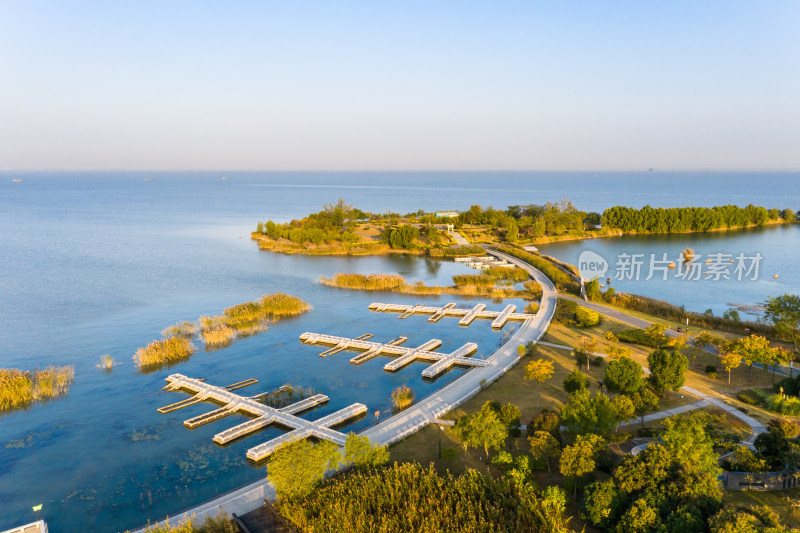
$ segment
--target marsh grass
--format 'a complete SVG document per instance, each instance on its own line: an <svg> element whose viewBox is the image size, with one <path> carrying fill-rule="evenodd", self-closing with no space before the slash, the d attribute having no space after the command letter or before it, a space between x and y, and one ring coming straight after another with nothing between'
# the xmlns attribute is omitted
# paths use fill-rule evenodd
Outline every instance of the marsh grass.
<svg viewBox="0 0 800 533"><path fill-rule="evenodd" d="M370 275L351 273L337 273L331 278L322 278L321 282L326 285L347 289L377 291L391 291L396 290L406 285L406 280L402 276L391 274L368 274Z"/></svg>
<svg viewBox="0 0 800 533"><path fill-rule="evenodd" d="M404 384L394 389L391 394L392 401L395 411L400 411L407 408L413 403L415 396L413 389Z"/></svg>
<svg viewBox="0 0 800 533"><path fill-rule="evenodd" d="M201 335L207 347L217 348L226 346L237 339L260 333L268 329L268 322L298 315L310 309L307 303L298 298L284 293L277 292L265 295L261 299L243 303L225 309L222 315L200 317L200 324Z"/></svg>
<svg viewBox="0 0 800 533"><path fill-rule="evenodd" d="M539 290L536 294L527 289L517 290L511 287L498 287L494 285L494 278L487 278L493 282L488 285L483 285L483 275L470 275L454 276L454 281L465 284L446 287L440 286L427 286L421 281L409 285L403 277L391 274L375 274L369 275L352 273L348 274L336 273L333 278L321 278L320 282L325 285L352 290L379 291L389 291L422 296L448 294L468 296L481 296L499 300L507 298L519 298L531 300L541 296L541 287L534 281L530 288Z"/></svg>
<svg viewBox="0 0 800 533"><path fill-rule="evenodd" d="M461 245L459 246L452 246L444 248L432 248L428 250L428 255L431 257L463 257L475 255L484 255L485 251L481 246L475 245Z"/></svg>
<svg viewBox="0 0 800 533"><path fill-rule="evenodd" d="M164 338L179 337L192 338L197 333L198 329L197 323L189 321L183 321L164 329L161 333Z"/></svg>
<svg viewBox="0 0 800 533"><path fill-rule="evenodd" d="M485 287L493 287L497 282L497 278L487 274L461 274L452 276L455 286L460 287L466 286Z"/></svg>
<svg viewBox="0 0 800 533"><path fill-rule="evenodd" d="M32 372L15 369L0 369L0 410L5 410L23 407L32 403L56 398L65 395L74 380L74 367L70 366L58 367L52 366L45 369L38 369Z"/></svg>
<svg viewBox="0 0 800 533"><path fill-rule="evenodd" d="M187 358L195 352L196 348L189 339L182 337L171 337L166 339L153 341L145 347L138 349L133 357L135 365L139 368L150 368Z"/></svg>

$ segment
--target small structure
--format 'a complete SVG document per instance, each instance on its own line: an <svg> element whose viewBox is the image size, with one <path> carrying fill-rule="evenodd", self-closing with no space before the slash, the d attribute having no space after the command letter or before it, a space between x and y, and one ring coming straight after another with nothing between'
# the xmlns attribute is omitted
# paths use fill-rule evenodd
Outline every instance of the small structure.
<svg viewBox="0 0 800 533"><path fill-rule="evenodd" d="M744 472L729 472L725 474L726 479L724 485L727 490L747 491L774 491L783 490L800 487L800 472L794 472L784 471L782 472L748 473Z"/></svg>
<svg viewBox="0 0 800 533"><path fill-rule="evenodd" d="M400 345L408 339L401 337L385 344L369 341L362 338L354 339L307 332L300 335L300 339L304 344L333 346L337 351L346 350L351 350L364 352L350 359L352 364L361 364L379 355L398 357L385 365L384 369L392 373L418 360L434 363L422 372L422 377L431 379L455 366L482 367L489 365L486 360L469 358L477 349L477 343L468 343L450 353L441 353L433 351L441 345L441 340L435 339L430 340L416 348L405 347ZM323 354L329 354L330 350L326 350Z"/></svg>
<svg viewBox="0 0 800 533"><path fill-rule="evenodd" d="M459 212L455 211L438 211L440 212L435 212L436 219L437 218L455 218L459 216Z"/></svg>
<svg viewBox="0 0 800 533"><path fill-rule="evenodd" d="M227 387L221 387L207 384L200 380L177 374L167 376L168 385L161 390L172 391L188 391L194 395L187 400L159 409L161 413L170 412L204 400L223 405L222 407L205 414L187 420L183 423L187 428L192 429L221 419L231 414L237 413L254 417L248 421L216 434L212 440L219 445L225 445L245 437L274 423L292 429L287 433L248 450L247 459L256 462L263 460L284 444L310 437L331 441L343 447L347 437L342 433L329 428L366 413L368 407L358 402L315 421L310 421L295 416L328 401L328 396L319 394L279 409L261 404L252 397L244 397L233 393L230 389L244 382ZM246 380L251 384L257 380Z"/></svg>
<svg viewBox="0 0 800 533"><path fill-rule="evenodd" d="M442 307L438 307L419 305L414 305L379 303L371 303L369 309L374 312L391 312L400 313L399 319L404 319L414 314L430 314L429 322L435 323L444 317L460 317L459 326L469 326L476 318L487 319L492 319L492 329L502 329L508 321L524 321L534 319L536 315L528 313L516 313L516 306L512 304L508 305L501 311L486 311L486 304L478 304L470 309L458 309L455 303L449 303Z"/></svg>
<svg viewBox="0 0 800 533"><path fill-rule="evenodd" d="M1 533L48 533L48 528L44 520L40 520L35 522L21 526L19 526L3 532Z"/></svg>

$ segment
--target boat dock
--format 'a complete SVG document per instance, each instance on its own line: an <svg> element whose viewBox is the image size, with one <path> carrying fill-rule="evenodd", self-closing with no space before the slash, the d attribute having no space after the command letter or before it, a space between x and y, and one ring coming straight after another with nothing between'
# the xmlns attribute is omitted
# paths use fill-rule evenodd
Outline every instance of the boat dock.
<svg viewBox="0 0 800 533"><path fill-rule="evenodd" d="M187 420L183 423L190 430L218 420L235 413L255 417L248 421L216 434L212 440L219 445L224 445L245 437L270 425L276 424L292 429L287 433L248 450L247 455L248 459L258 462L266 458L284 443L297 441L307 437L329 440L341 446L345 445L346 435L330 428L367 412L367 406L357 403L328 415L316 421L311 421L299 418L297 414L327 402L329 399L326 395L318 394L280 409L263 405L251 397L245 397L233 393L231 387L241 388L243 381L225 388L207 384L200 380L177 374L167 376L168 385L162 390L171 391L188 391L194 395L187 400L159 409L160 413L167 413L201 401L215 402L224 406L207 413ZM257 380L246 380L251 384Z"/></svg>
<svg viewBox="0 0 800 533"><path fill-rule="evenodd" d="M535 318L535 314L516 312L516 306L512 304L508 305L501 311L488 311L485 304L478 304L470 309L457 309L455 303L449 303L442 307L419 305L391 304L387 303L371 303L369 309L374 312L391 312L400 313L399 319L404 319L415 314L427 314L432 315L427 321L435 323L445 316L452 317L460 317L459 326L469 326L476 318L487 319L492 319L492 329L502 329L508 321L523 321Z"/></svg>
<svg viewBox="0 0 800 533"><path fill-rule="evenodd" d="M364 340L362 336L356 339L306 332L301 335L300 339L304 344L333 346L344 350L359 351L364 352L350 359L351 364L361 364L379 355L397 357L384 366L384 370L394 372L416 361L434 363L422 372L424 378L433 378L456 365L471 367L482 367L488 364L485 360L468 357L477 351L478 346L474 343L468 343L450 353L442 353L433 351L442 345L441 340L433 339L415 348L401 346L408 338L402 337L385 344L372 341Z"/></svg>

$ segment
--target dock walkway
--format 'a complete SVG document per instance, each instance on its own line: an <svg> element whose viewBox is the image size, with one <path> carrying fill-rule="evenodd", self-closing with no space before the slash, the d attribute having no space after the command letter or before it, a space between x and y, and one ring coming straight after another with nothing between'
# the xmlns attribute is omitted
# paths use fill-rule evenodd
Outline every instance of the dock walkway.
<svg viewBox="0 0 800 533"><path fill-rule="evenodd" d="M319 394L279 409L262 404L253 399L237 395L225 388L216 386L179 374L173 374L166 378L168 385L163 388L168 391L188 391L193 394L194 403L201 401L210 401L223 404L221 408L185 421L184 425L191 430L234 413L248 415L255 418L216 434L212 440L219 445L225 445L250 435L274 423L292 429L289 432L248 450L246 458L257 462L263 460L283 444L311 437L332 441L341 446L345 445L346 435L330 428L367 412L367 406L357 403L328 415L316 421L311 421L300 418L295 415L329 401L327 396Z"/></svg>
<svg viewBox="0 0 800 533"><path fill-rule="evenodd" d="M416 361L424 361L434 363L422 372L423 377L431 379L455 366L476 367L483 367L488 364L486 360L467 357L476 352L478 347L476 343L467 343L451 353L442 353L433 351L443 343L438 339L432 339L416 348L407 347L399 345L407 339L403 337L385 344L364 339L364 336L353 339L317 333L305 332L299 337L304 344L334 346L340 350L352 350L364 352L350 359L352 364L361 364L370 359L379 355L392 356L397 358L383 366L386 371L394 372ZM327 350L319 355L324 357L331 350Z"/></svg>
<svg viewBox="0 0 800 533"><path fill-rule="evenodd" d="M472 309L457 308L455 303L449 303L442 307L419 305L396 304L386 303L371 303L369 309L374 312L389 312L400 313L399 319L405 319L415 314L425 314L432 315L427 321L435 323L445 317L454 317L459 318L459 326L469 326L476 318L493 320L491 325L493 329L502 329L508 321L523 321L534 319L537 314L523 313L516 313L516 306L512 304L508 305L501 311L492 311L486 310L486 304L476 304Z"/></svg>

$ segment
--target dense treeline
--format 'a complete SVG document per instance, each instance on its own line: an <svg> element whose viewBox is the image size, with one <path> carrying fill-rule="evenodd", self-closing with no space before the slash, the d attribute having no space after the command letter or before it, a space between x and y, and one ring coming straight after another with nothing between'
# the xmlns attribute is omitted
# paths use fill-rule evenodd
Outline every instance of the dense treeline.
<svg viewBox="0 0 800 533"><path fill-rule="evenodd" d="M731 205L713 207L655 208L648 206L639 209L617 206L605 210L602 217L603 226L619 229L625 232L654 233L671 233L697 231L706 231L729 228L737 228L755 225L762 225L782 219L795 222L796 215L790 208L782 211L775 209L768 210L751 204L743 208Z"/></svg>
<svg viewBox="0 0 800 533"><path fill-rule="evenodd" d="M299 498L288 498L278 503L280 512L301 532L325 532L346 530L356 532L378 531L473 532L555 532L570 531L563 516L564 498L560 491L547 491L543 494L529 486L521 486L502 480L496 482L471 469L457 478L449 473L440 476L432 467L424 468L417 464L396 464L392 467L358 471L331 479L307 496Z"/></svg>
<svg viewBox="0 0 800 533"><path fill-rule="evenodd" d="M358 242L358 235L349 229L348 223L367 218L373 216L348 205L341 199L335 205L327 203L320 212L311 214L303 220L293 220L289 223L279 224L270 220L265 223L258 222L256 232L275 239L285 239L298 244L312 243L319 244L326 242Z"/></svg>

